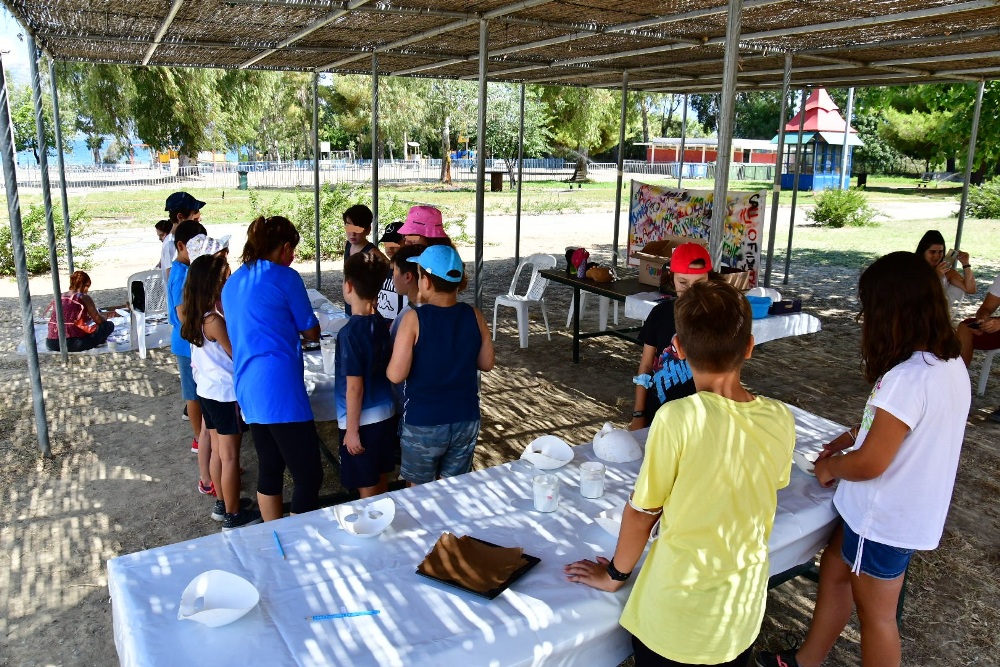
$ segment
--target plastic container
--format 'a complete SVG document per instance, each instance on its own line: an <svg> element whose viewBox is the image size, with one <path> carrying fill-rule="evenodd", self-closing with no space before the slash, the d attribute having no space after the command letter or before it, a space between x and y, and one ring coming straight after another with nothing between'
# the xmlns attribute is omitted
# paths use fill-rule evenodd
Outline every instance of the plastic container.
<svg viewBox="0 0 1000 667"><path fill-rule="evenodd" d="M746 297L750 304L753 319L759 319L766 318L772 302L771 298L748 295Z"/></svg>

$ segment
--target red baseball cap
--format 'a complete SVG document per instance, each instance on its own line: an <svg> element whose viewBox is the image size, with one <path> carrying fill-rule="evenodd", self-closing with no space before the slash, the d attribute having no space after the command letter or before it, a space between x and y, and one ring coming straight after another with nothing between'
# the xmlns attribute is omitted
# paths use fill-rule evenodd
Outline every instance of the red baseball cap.
<svg viewBox="0 0 1000 667"><path fill-rule="evenodd" d="M704 274L712 271L712 264L710 255L705 247L696 243L685 243L676 247L671 254L670 271L676 274ZM692 268L691 263L701 262L704 266Z"/></svg>

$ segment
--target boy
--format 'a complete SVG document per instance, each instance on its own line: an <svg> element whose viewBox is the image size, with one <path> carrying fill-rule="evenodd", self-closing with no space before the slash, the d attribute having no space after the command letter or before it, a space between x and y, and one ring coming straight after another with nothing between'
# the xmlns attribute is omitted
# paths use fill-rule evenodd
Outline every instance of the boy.
<svg viewBox="0 0 1000 667"><path fill-rule="evenodd" d="M340 433L341 482L345 488L357 488L362 499L388 491L388 474L395 468L396 421L392 388L386 376L386 370L392 350L387 323L375 309L375 300L388 268L384 258L373 253L361 253L349 257L344 265L343 291L345 302L351 305L353 313L349 321L339 332L336 345L335 395Z"/></svg>
<svg viewBox="0 0 1000 667"><path fill-rule="evenodd" d="M206 234L206 230L199 222L189 220L178 224L174 233L167 238L173 238L175 244L176 256L171 265L167 287L168 319L173 328L171 334L171 350L176 356L181 384L181 392L194 435L191 447L193 452L199 453L199 439L202 427L202 415L191 365L190 343L181 336L180 308L183 301L183 291L190 262L187 244L196 236ZM200 477L198 489L201 493L210 495L214 493L209 472L207 459L202 467L203 454L199 459Z"/></svg>
<svg viewBox="0 0 1000 667"><path fill-rule="evenodd" d="M368 235L371 231L373 222L373 213L368 207L362 204L357 204L348 208L342 215L345 226L346 240L344 255L345 261L355 254L375 253L385 259L384 255L378 249L376 245L368 240ZM351 305L345 301L345 311L348 316L352 315Z"/></svg>
<svg viewBox="0 0 1000 667"><path fill-rule="evenodd" d="M200 222L201 218L201 210L206 203L198 200L186 192L180 191L171 194L166 200L165 211L169 213L170 231L162 240L161 255L159 266L162 272L164 284L168 283L169 275L176 252L174 236L179 223L189 220Z"/></svg>
<svg viewBox="0 0 1000 667"><path fill-rule="evenodd" d="M407 303L407 299L403 294L396 291L393 280L393 270L390 264L387 274L379 292L376 303L377 310L386 320L390 325L397 319ZM402 238L397 229L402 226L402 222L395 222L388 225L379 241L382 245L386 257L391 264L392 259L401 246Z"/></svg>
<svg viewBox="0 0 1000 667"><path fill-rule="evenodd" d="M418 304L419 300L418 282L419 278L419 267L408 260L419 255L425 250L425 246L409 245L401 248L395 253L391 262L392 272L392 279L394 290L404 301L404 305L390 326L391 337L394 342L404 314L415 308Z"/></svg>
<svg viewBox="0 0 1000 667"><path fill-rule="evenodd" d="M470 470L480 425L480 411L477 371L491 371L495 360L491 337L482 313L474 307L457 301L457 291L464 275L463 263L457 252L448 245L430 246L420 254L407 260L419 267L418 288L421 306L404 314L396 336L387 375L394 384L404 382L404 413L400 430L402 457L400 476L412 486L466 473Z"/></svg>
<svg viewBox="0 0 1000 667"><path fill-rule="evenodd" d="M617 547L613 559L582 560L564 567L567 579L612 592L622 587L641 556L653 526L660 519L660 536L653 544L619 621L631 634L637 665L718 665L746 667L763 618L768 576L768 542L776 509L776 491L788 484L795 433L793 417L783 403L748 393L740 383L741 366L753 349L749 302L732 286L716 280L694 283L676 302L676 347L681 359L688 360L699 393L663 404L653 419L642 467L624 513Z"/></svg>

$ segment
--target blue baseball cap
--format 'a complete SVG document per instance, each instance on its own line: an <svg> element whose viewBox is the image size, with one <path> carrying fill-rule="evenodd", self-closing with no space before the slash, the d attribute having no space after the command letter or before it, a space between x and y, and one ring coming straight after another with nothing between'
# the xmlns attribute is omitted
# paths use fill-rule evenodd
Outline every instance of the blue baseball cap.
<svg viewBox="0 0 1000 667"><path fill-rule="evenodd" d="M462 280L464 273L464 265L457 251L449 245L435 245L427 248L418 256L407 258L409 262L416 263L428 273L449 282L457 283Z"/></svg>
<svg viewBox="0 0 1000 667"><path fill-rule="evenodd" d="M166 200L165 211L172 212L181 210L198 211L205 206L205 202L198 200L188 193L183 191L172 193Z"/></svg>

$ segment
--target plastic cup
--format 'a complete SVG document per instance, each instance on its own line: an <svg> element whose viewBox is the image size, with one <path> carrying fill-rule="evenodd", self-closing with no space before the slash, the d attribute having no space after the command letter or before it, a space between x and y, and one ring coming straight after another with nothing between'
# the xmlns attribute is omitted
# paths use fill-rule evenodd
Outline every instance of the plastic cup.
<svg viewBox="0 0 1000 667"><path fill-rule="evenodd" d="M533 494L534 510L541 512L553 512L558 508L559 500L559 479L555 475L547 474L538 474L533 479Z"/></svg>
<svg viewBox="0 0 1000 667"><path fill-rule="evenodd" d="M117 352L118 350L118 345L117 341L108 339L107 343L108 349L111 352Z"/></svg>
<svg viewBox="0 0 1000 667"><path fill-rule="evenodd" d="M320 339L320 345L323 362L323 369L325 374L330 375L334 375L335 369L335 360L336 338L331 336L325 336Z"/></svg>
<svg viewBox="0 0 1000 667"><path fill-rule="evenodd" d="M604 491L606 469L603 463L590 461L582 463L580 467L580 492L583 497L588 498L598 498L602 496Z"/></svg>

